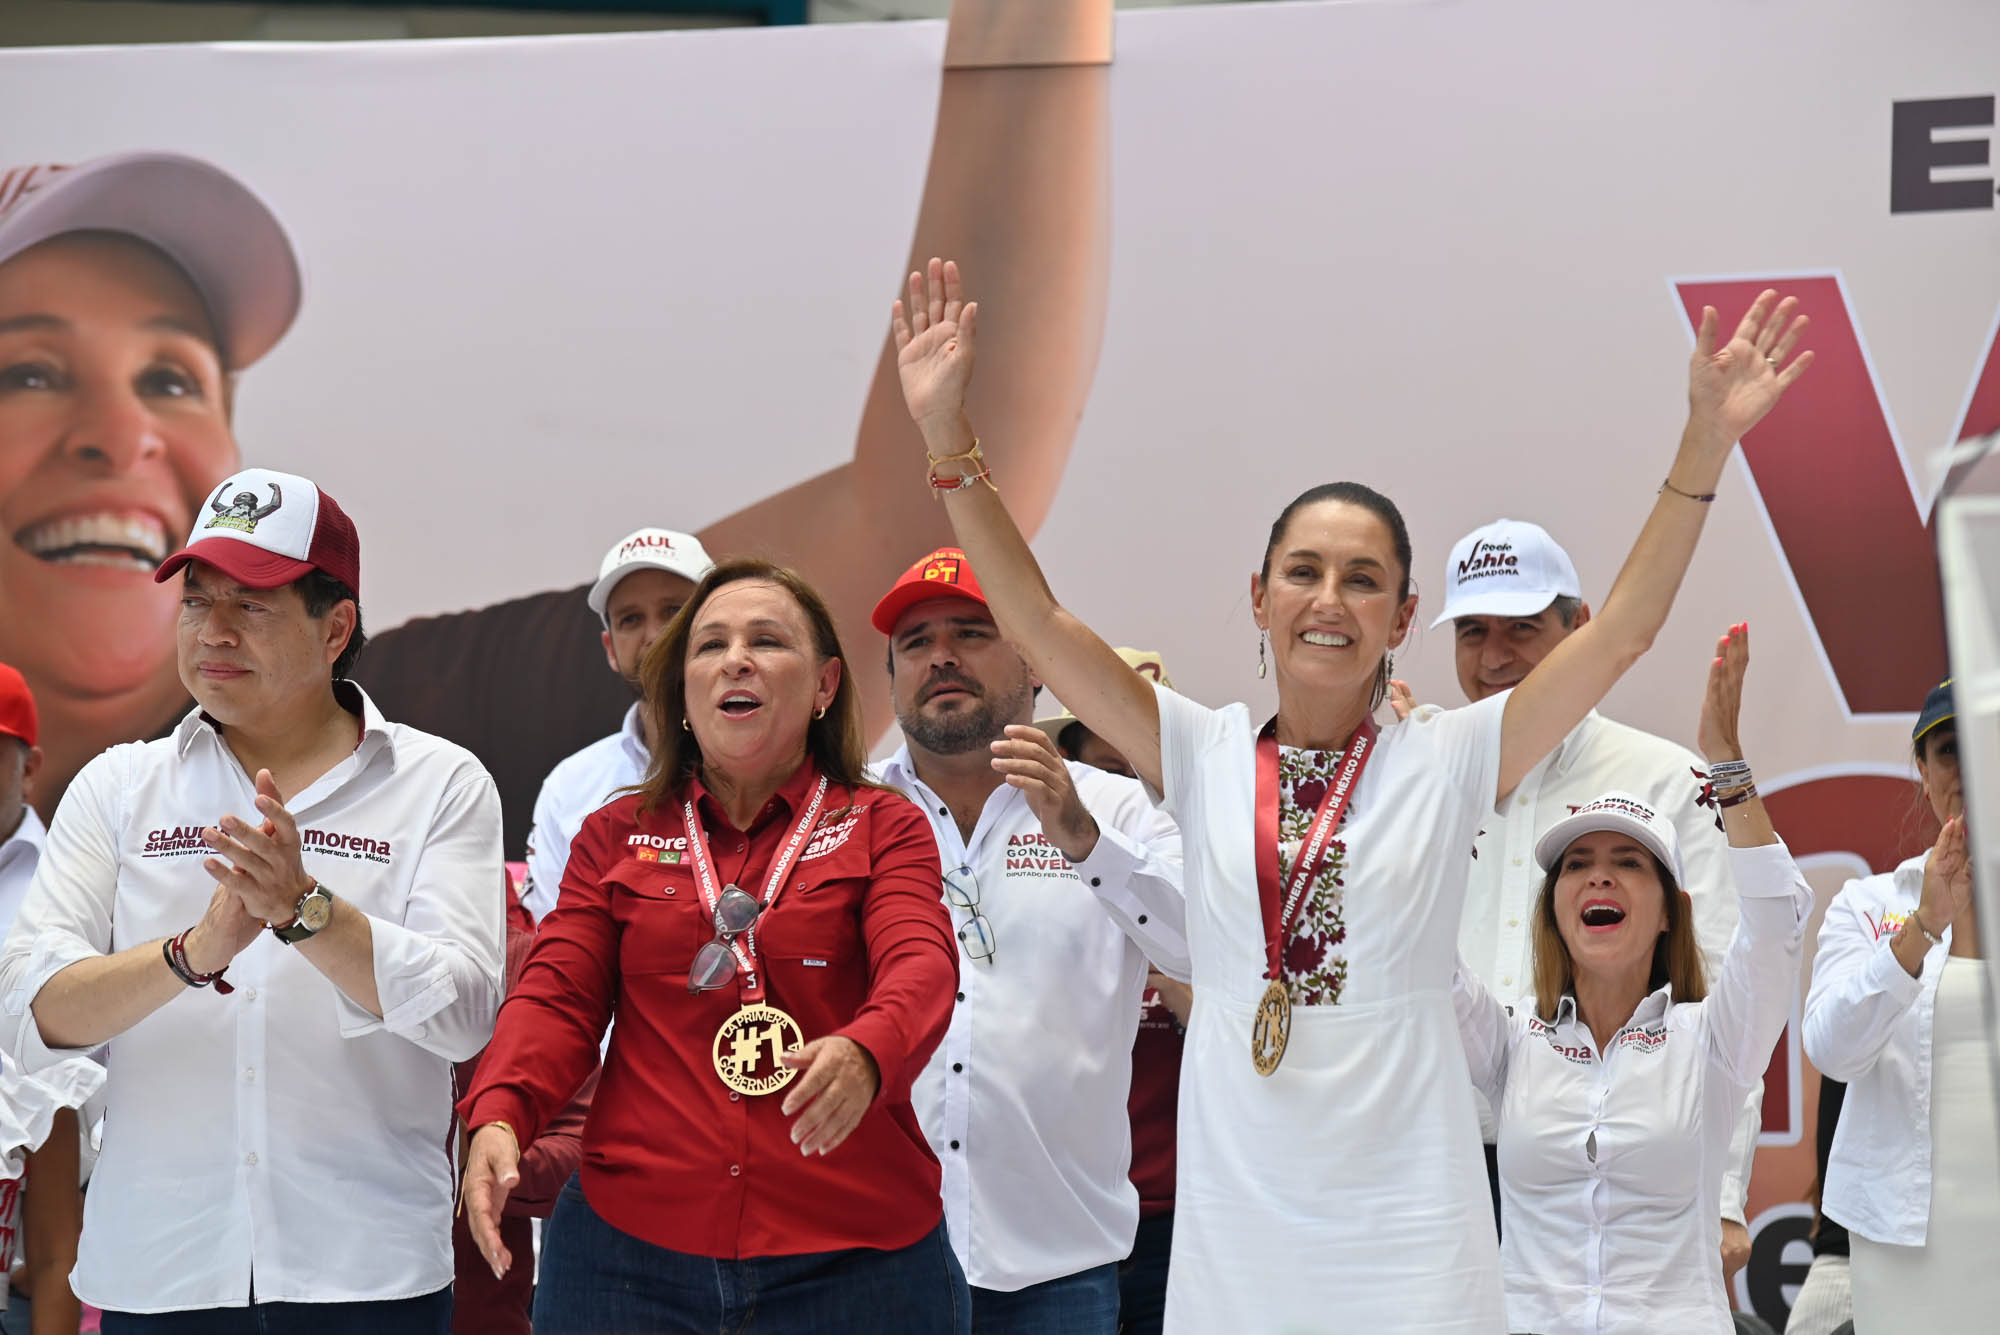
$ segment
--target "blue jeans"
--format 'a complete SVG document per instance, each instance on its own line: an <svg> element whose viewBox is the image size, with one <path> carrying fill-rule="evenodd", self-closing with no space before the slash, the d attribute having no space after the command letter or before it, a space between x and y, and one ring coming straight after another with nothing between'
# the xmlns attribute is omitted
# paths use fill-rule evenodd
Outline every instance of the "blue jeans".
<svg viewBox="0 0 2000 1335"><path fill-rule="evenodd" d="M969 1335L970 1305L963 1276L941 1225L919 1242L896 1251L859 1248L806 1254L724 1260L671 1251L630 1235L605 1222L588 1203L575 1177L564 1189L545 1228L533 1313L534 1335L824 1335L828 1332L868 1331L873 1335Z"/></svg>
<svg viewBox="0 0 2000 1335"><path fill-rule="evenodd" d="M1115 1335L1119 1317L1118 1265L1114 1262L1011 1292L972 1289L973 1316L972 1335Z"/></svg>
<svg viewBox="0 0 2000 1335"><path fill-rule="evenodd" d="M103 1335L450 1335L452 1291L448 1286L432 1294L401 1300L337 1303L260 1302L246 1307L212 1308L153 1314L104 1312L101 1327Z"/></svg>
<svg viewBox="0 0 2000 1335"><path fill-rule="evenodd" d="M1170 1211L1140 1219L1132 1252L1118 1268L1120 1293L1119 1328L1121 1335L1160 1335L1163 1326L1164 1306L1174 1215Z"/></svg>

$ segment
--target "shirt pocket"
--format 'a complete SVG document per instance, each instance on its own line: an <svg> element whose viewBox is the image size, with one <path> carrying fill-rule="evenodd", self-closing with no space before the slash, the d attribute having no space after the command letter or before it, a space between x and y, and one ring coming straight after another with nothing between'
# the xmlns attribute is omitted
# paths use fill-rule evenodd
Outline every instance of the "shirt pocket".
<svg viewBox="0 0 2000 1335"><path fill-rule="evenodd" d="M671 974L685 977L699 948L715 936L712 920L703 905L690 870L627 858L614 866L603 878L614 916L620 927L618 968L622 974Z"/></svg>
<svg viewBox="0 0 2000 1335"><path fill-rule="evenodd" d="M790 962L813 968L851 961L864 953L861 914L870 883L866 845L852 844L818 859L801 862L775 907L759 918L758 951L772 960Z"/></svg>

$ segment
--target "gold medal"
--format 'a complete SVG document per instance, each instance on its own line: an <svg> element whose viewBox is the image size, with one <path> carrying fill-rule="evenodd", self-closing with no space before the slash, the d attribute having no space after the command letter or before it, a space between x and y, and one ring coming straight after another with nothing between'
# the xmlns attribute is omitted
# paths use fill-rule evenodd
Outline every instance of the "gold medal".
<svg viewBox="0 0 2000 1335"><path fill-rule="evenodd" d="M1289 996L1282 980L1272 980L1260 1000L1253 1019L1251 1049L1253 1064L1258 1074L1268 1077L1275 1072L1282 1060L1287 1047L1291 1010Z"/></svg>
<svg viewBox="0 0 2000 1335"><path fill-rule="evenodd" d="M751 1004L738 1010L719 1028L713 1041L712 1056L716 1073L725 1085L743 1095L762 1095L781 1089L799 1073L780 1061L785 1053L798 1051L803 1045L802 1033L796 1021L784 1011L766 1004Z"/></svg>

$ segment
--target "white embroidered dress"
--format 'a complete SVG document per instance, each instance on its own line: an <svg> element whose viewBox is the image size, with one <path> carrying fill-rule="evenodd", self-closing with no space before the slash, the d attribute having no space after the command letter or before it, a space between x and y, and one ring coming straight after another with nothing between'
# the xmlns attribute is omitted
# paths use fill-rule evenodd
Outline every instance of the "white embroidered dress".
<svg viewBox="0 0 2000 1335"><path fill-rule="evenodd" d="M1266 954L1255 868L1255 725L1243 704L1214 711L1160 688L1163 806L1182 826L1195 1004L1185 1042L1175 1229L1165 1328L1173 1335L1358 1332L1374 1335L1493 1335L1504 1330L1497 1248L1477 1117L1451 996L1459 918L1477 823L1494 805L1505 694L1452 712L1427 707L1381 731L1329 858L1285 956L1294 1005L1288 1050L1272 1077L1256 1075L1249 1050L1252 1019L1265 984ZM1329 753L1281 756L1281 786L1302 800ZM1282 820L1281 844L1296 843L1309 814Z"/></svg>

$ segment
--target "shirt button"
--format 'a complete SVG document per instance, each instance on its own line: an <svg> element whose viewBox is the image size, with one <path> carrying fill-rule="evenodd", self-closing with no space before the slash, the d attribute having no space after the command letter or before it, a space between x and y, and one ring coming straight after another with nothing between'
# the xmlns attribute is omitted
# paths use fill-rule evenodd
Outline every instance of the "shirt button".
<svg viewBox="0 0 2000 1335"><path fill-rule="evenodd" d="M965 999L965 993L959 990L956 994L956 1000L962 1003Z"/></svg>
<svg viewBox="0 0 2000 1335"><path fill-rule="evenodd" d="M244 1079L247 1083L254 1083L256 1074L254 1067L245 1068Z"/></svg>
<svg viewBox="0 0 2000 1335"><path fill-rule="evenodd" d="M259 1160L257 1153L253 1151L247 1154L245 1160L246 1164L250 1166L256 1166Z"/></svg>
<svg viewBox="0 0 2000 1335"><path fill-rule="evenodd" d="M1137 923L1144 926L1148 921L1147 915L1142 914L1137 917Z"/></svg>
<svg viewBox="0 0 2000 1335"><path fill-rule="evenodd" d="M944 806L940 806L937 813L942 817L947 817L949 813L948 807Z"/></svg>
<svg viewBox="0 0 2000 1335"><path fill-rule="evenodd" d="M1515 928L1519 926L1519 921L1517 918L1508 920L1508 926L1511 928Z"/></svg>
<svg viewBox="0 0 2000 1335"><path fill-rule="evenodd" d="M949 1142L949 1148L953 1150L958 1150L960 1147L960 1142L955 1139Z"/></svg>
<svg viewBox="0 0 2000 1335"><path fill-rule="evenodd" d="M741 1096L739 1092L732 1090L730 1094L730 1101L735 1102L740 1101Z"/></svg>
<svg viewBox="0 0 2000 1335"><path fill-rule="evenodd" d="M1101 887L1101 878L1093 876L1091 879L1090 883L1092 887Z"/></svg>
<svg viewBox="0 0 2000 1335"><path fill-rule="evenodd" d="M1504 986L1510 986L1513 984L1513 980L1510 975L1509 977L1504 977L1502 981Z"/></svg>
<svg viewBox="0 0 2000 1335"><path fill-rule="evenodd" d="M741 1175L741 1170L740 1165L730 1164L729 1172L732 1177L737 1177Z"/></svg>
<svg viewBox="0 0 2000 1335"><path fill-rule="evenodd" d="M954 1073L962 1073L963 1069L963 1063L953 1062L952 1069Z"/></svg>
<svg viewBox="0 0 2000 1335"><path fill-rule="evenodd" d="M245 989L244 996L245 1000L250 1001L256 1001L258 994L257 989L253 988Z"/></svg>
<svg viewBox="0 0 2000 1335"><path fill-rule="evenodd" d="M1512 859L1512 865L1518 867L1524 865L1524 860L1520 857L1516 857Z"/></svg>

